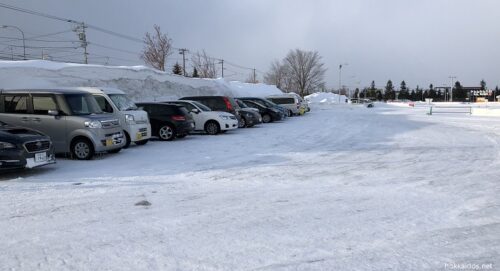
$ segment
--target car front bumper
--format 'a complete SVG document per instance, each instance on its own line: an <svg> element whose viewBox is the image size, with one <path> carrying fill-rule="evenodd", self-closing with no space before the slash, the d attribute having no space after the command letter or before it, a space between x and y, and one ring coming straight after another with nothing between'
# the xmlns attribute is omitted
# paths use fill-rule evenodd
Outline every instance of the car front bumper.
<svg viewBox="0 0 500 271"><path fill-rule="evenodd" d="M10 150L2 150L0 157L0 170L16 169L23 168L33 168L55 163L56 162L53 148L51 145L51 148L47 150L30 153L24 149L18 148Z"/></svg>
<svg viewBox="0 0 500 271"><path fill-rule="evenodd" d="M126 130L129 135L132 142L142 141L143 140L147 140L151 138L151 126L148 122L148 124L139 124L131 125L127 126L127 130Z"/></svg>

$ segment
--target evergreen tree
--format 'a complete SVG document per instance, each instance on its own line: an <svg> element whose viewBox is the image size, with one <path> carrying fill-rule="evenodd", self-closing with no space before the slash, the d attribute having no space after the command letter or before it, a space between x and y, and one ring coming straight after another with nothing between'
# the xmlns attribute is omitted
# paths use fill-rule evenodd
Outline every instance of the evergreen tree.
<svg viewBox="0 0 500 271"><path fill-rule="evenodd" d="M430 84L429 87L429 89L427 93L427 98L430 98L435 99L436 97L436 93L434 89L433 84Z"/></svg>
<svg viewBox="0 0 500 271"><path fill-rule="evenodd" d="M400 90L398 98L398 99L402 100L411 98L410 97L410 95L408 89L404 80L403 80L400 85Z"/></svg>
<svg viewBox="0 0 500 271"><path fill-rule="evenodd" d="M173 70L172 70L174 74L178 75L182 75L182 67L178 64L180 63L176 63L173 67Z"/></svg>
<svg viewBox="0 0 500 271"><path fill-rule="evenodd" d="M486 83L484 79L482 81L481 79L480 86L482 90L486 90Z"/></svg>
<svg viewBox="0 0 500 271"><path fill-rule="evenodd" d="M370 88L370 90L376 91L376 86L374 80L372 80Z"/></svg>
<svg viewBox="0 0 500 271"><path fill-rule="evenodd" d="M384 97L385 100L394 100L395 98L394 86L393 85L391 80L388 80L388 81L385 88Z"/></svg>
<svg viewBox="0 0 500 271"><path fill-rule="evenodd" d="M376 90L376 99L380 101L383 100L383 96L381 91L380 90Z"/></svg>
<svg viewBox="0 0 500 271"><path fill-rule="evenodd" d="M468 95L467 91L463 89L463 88L460 82L458 81L456 81L453 90L453 100L461 101L465 101L467 99Z"/></svg>
<svg viewBox="0 0 500 271"><path fill-rule="evenodd" d="M417 100L417 96L415 90L412 90L410 94L410 100L415 101Z"/></svg>
<svg viewBox="0 0 500 271"><path fill-rule="evenodd" d="M423 101L423 90L419 88L418 84L415 91L416 93L416 99L414 100L418 101L416 100L420 101Z"/></svg>
<svg viewBox="0 0 500 271"><path fill-rule="evenodd" d="M193 68L192 77L194 78L198 78L199 76L198 72L196 68L196 67Z"/></svg>

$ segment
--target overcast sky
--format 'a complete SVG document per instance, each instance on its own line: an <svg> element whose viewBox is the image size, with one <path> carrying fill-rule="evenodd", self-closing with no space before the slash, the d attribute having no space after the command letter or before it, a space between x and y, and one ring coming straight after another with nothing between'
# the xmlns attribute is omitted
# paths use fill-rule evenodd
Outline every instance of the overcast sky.
<svg viewBox="0 0 500 271"><path fill-rule="evenodd" d="M490 88L500 84L500 1L496 0L271 0L144 0L138 1L114 0L0 0L2 3L85 22L97 26L141 39L146 31L151 31L153 24L158 24L172 39L175 47L187 48L192 52L203 49L210 55L242 66L255 68L260 71L267 71L272 59L282 59L290 49L316 50L320 53L327 68L326 78L327 86L337 88L339 83L339 63L349 63L342 69L342 83L354 87L368 86L373 79L378 86L384 86L389 78L398 86L403 79L412 87L419 85L426 88L432 82L436 87L451 83L450 75L456 76L465 86L475 86L484 78ZM138 52L143 48L140 43L107 35L90 29L87 35L87 41L131 52L123 52L90 45L91 62L130 65L143 64L133 52ZM72 29L72 24L48 19L0 8L0 25L16 25L25 32L27 38ZM12 29L0 29L0 50L4 57L11 53L10 44L20 46L20 41L4 39L7 37L19 37L19 33ZM59 56L81 61L80 49L48 49L44 51L55 58ZM227 78L244 80L251 71L227 65L225 73ZM67 41L76 40L76 35L73 31L37 39ZM39 46L72 47L73 43L37 43L28 39L27 46ZM29 49L29 54L42 54L41 48ZM175 53L169 63L179 61L180 54ZM21 47L12 47L16 54L20 52Z"/></svg>

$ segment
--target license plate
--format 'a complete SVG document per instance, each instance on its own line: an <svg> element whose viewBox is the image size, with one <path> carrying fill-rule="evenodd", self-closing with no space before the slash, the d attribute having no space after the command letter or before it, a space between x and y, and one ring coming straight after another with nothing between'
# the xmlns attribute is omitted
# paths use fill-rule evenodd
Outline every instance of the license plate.
<svg viewBox="0 0 500 271"><path fill-rule="evenodd" d="M35 153L35 162L43 162L47 161L47 156L46 152L42 152L40 153Z"/></svg>
<svg viewBox="0 0 500 271"><path fill-rule="evenodd" d="M106 146L112 146L113 144L113 139L107 139L106 142Z"/></svg>
<svg viewBox="0 0 500 271"><path fill-rule="evenodd" d="M136 135L136 139L139 140L143 139L142 138L142 133L138 132Z"/></svg>

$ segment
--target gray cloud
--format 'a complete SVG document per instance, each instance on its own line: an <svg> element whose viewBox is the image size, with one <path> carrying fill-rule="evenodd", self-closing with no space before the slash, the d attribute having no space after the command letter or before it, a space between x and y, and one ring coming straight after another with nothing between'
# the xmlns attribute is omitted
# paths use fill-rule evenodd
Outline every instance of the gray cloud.
<svg viewBox="0 0 500 271"><path fill-rule="evenodd" d="M495 0L422 0L418 1L402 0L353 0L349 1L331 0L247 0L236 1L230 0L137 1L103 0L70 1L64 0L0 0L4 3L78 20L139 38L152 29L152 24L159 24L172 38L176 47L184 47L194 50L206 49L212 56L223 58L231 62L265 71L272 59L284 57L288 50L295 48L319 51L328 67L327 78L328 87L338 86L338 64L348 62L343 71L343 82L351 86L367 86L373 80L382 87L389 78L397 85L403 79L412 87L418 85L426 87L431 83L437 86L450 83L448 75L456 75L464 85L477 85L481 79L485 79L490 87L500 84L500 52L497 48L500 43L500 28L495 16L500 8L500 2ZM45 19L0 8L0 24L9 24L19 26L30 36L43 34L71 28L70 24ZM89 30L88 41L131 51L139 51L143 45ZM112 51L90 45L90 52L97 55L92 61L106 61L100 56L109 55L115 58L108 61L113 64L137 65L142 63L135 55ZM243 80L250 71L227 66L230 78ZM12 30L0 29L0 36L16 36ZM68 33L57 36L63 39L75 39L75 33ZM0 40L0 50L7 51L4 40ZM180 58L176 53L172 58L171 64Z"/></svg>

